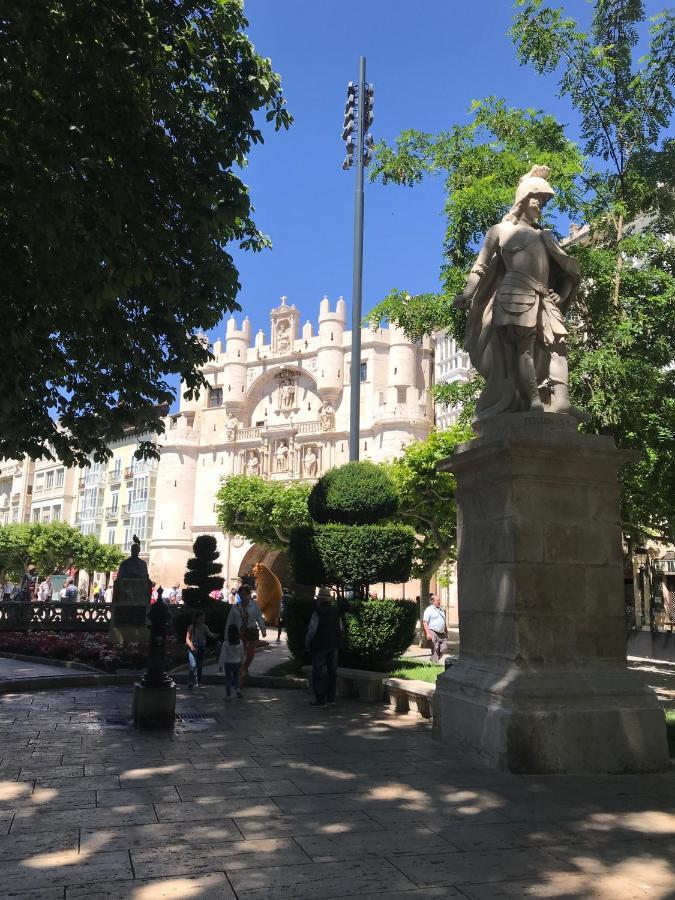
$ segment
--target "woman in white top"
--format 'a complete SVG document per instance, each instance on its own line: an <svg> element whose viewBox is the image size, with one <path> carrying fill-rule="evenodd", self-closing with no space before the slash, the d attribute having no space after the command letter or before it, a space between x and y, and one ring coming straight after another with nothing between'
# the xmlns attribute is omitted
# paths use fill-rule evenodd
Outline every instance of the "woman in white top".
<svg viewBox="0 0 675 900"><path fill-rule="evenodd" d="M229 629L233 624L238 628L244 648L244 658L240 674L240 681L243 686L250 665L255 655L256 643L258 639L258 627L264 638L266 634L266 625L260 609L257 603L251 599L251 589L243 584L238 591L240 602L231 606L226 625L225 633L229 635Z"/></svg>

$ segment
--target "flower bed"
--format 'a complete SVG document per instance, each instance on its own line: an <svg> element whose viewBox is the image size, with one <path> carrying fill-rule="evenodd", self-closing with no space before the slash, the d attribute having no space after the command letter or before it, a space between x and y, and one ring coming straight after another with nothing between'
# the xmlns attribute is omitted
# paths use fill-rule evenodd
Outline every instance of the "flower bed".
<svg viewBox="0 0 675 900"><path fill-rule="evenodd" d="M8 632L0 633L0 651L38 657L46 659L77 661L107 672L115 672L119 669L143 669L147 661L147 645L131 642L117 644L104 634L71 632ZM184 645L179 645L173 637L168 637L167 643L166 665L169 670L186 662L186 653Z"/></svg>

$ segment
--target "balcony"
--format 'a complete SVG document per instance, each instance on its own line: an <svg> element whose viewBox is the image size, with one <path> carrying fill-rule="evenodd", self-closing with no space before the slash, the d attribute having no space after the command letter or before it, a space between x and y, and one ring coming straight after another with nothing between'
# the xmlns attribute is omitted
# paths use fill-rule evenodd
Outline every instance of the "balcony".
<svg viewBox="0 0 675 900"><path fill-rule="evenodd" d="M86 511L77 513L75 519L75 525L80 526L86 523L91 524L98 525L102 524L103 518L102 513L99 511L94 512L90 511Z"/></svg>
<svg viewBox="0 0 675 900"><path fill-rule="evenodd" d="M109 485L119 484L122 480L122 472L120 467L120 469L109 472L107 478Z"/></svg>
<svg viewBox="0 0 675 900"><path fill-rule="evenodd" d="M106 508L105 515L106 520L110 522L111 521L116 521L119 517L119 506L115 507L110 507Z"/></svg>

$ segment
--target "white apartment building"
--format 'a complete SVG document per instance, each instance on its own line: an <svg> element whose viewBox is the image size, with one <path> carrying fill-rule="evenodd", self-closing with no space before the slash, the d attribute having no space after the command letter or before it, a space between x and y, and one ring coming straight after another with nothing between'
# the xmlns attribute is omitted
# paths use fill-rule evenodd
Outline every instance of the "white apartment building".
<svg viewBox="0 0 675 900"><path fill-rule="evenodd" d="M468 382L472 371L469 356L448 331L435 333L435 355L434 380L436 384L459 382ZM456 422L460 412L459 408L444 407L440 404L436 404L436 424L439 430L444 430Z"/></svg>

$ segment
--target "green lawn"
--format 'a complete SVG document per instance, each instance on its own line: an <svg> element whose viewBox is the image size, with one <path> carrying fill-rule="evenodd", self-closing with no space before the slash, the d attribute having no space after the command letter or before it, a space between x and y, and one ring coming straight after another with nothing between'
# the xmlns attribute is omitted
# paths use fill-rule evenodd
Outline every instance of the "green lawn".
<svg viewBox="0 0 675 900"><path fill-rule="evenodd" d="M421 662L415 659L399 659L390 670L389 674L393 677L412 680L419 680L431 683L435 683L437 676L445 670L443 666L434 664Z"/></svg>
<svg viewBox="0 0 675 900"><path fill-rule="evenodd" d="M393 677L430 682L435 683L437 676L444 670L443 666L430 664L411 659L398 659L386 672ZM301 667L295 660L291 659L277 665L265 674L278 677L302 677Z"/></svg>
<svg viewBox="0 0 675 900"><path fill-rule="evenodd" d="M675 709L667 709L665 711L667 734L671 757L675 757Z"/></svg>

